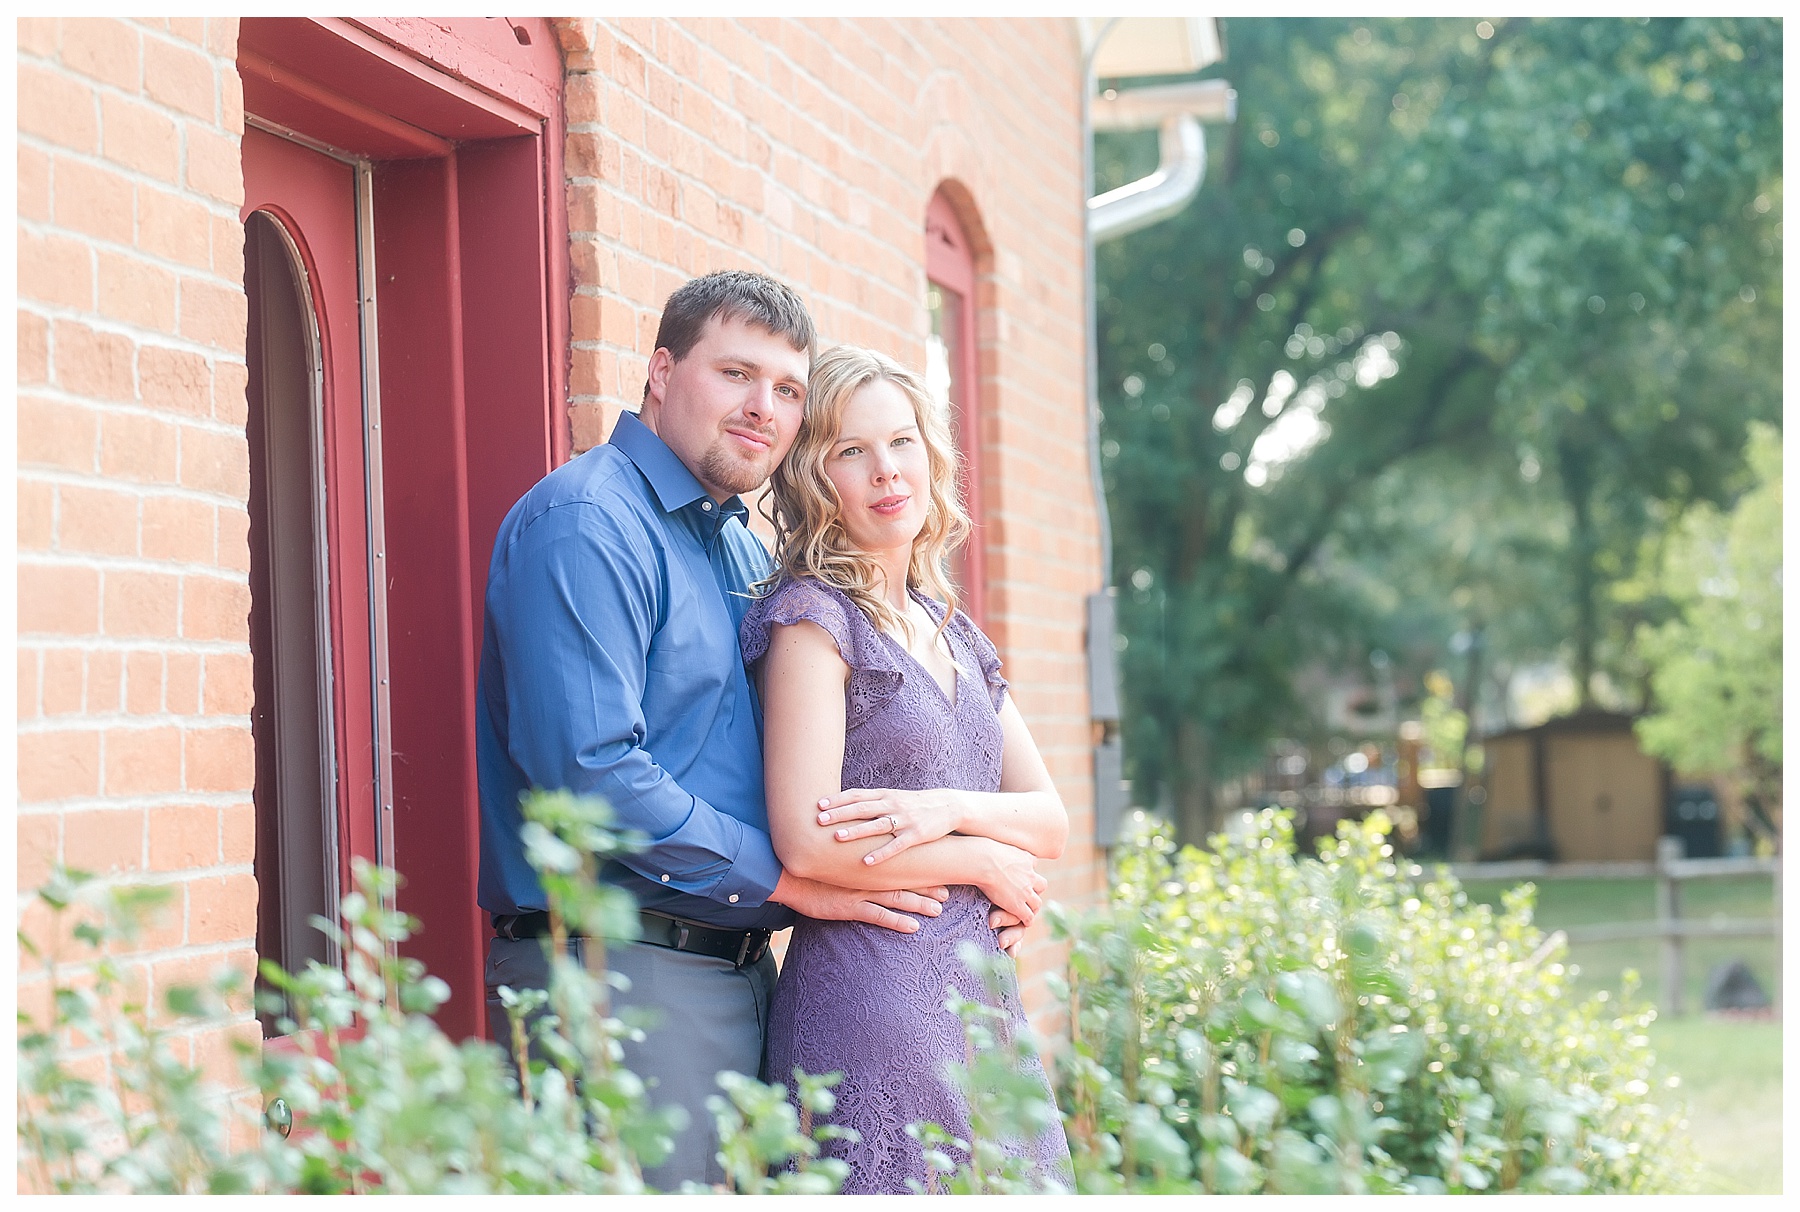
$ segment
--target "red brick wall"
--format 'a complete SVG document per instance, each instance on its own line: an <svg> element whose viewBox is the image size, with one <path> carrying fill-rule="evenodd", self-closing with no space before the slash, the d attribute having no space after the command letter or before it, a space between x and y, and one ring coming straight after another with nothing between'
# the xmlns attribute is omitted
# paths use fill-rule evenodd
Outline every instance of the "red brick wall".
<svg viewBox="0 0 1800 1212"><path fill-rule="evenodd" d="M21 927L46 943L43 914L28 899L54 862L169 887L173 906L128 962L132 980L155 1000L170 982L189 982L226 963L249 975L254 963L253 829L245 408L245 343L239 142L243 126L234 19L25 19L18 20L18 603L19 878ZM198 1057L232 1072L222 1032L187 1041ZM27 968L21 973L20 1004L42 1016L43 983ZM236 1030L256 1039L246 1000Z"/></svg>
<svg viewBox="0 0 1800 1212"><path fill-rule="evenodd" d="M55 861L170 887L174 908L132 961L148 992L224 963L251 970L255 923L249 649L240 141L243 125L234 19L27 19L19 21L19 916L26 931L43 932L28 896ZM934 189L956 181L979 257L989 628L1073 818L1071 850L1052 870L1054 897L1076 903L1096 895L1104 875L1093 846L1082 600L1101 580L1083 424L1078 45L1072 21L559 21L568 63L568 201L574 273L570 421L578 450L600 440L621 407L636 406L661 300L686 277L728 265L766 269L800 288L829 340L872 344L922 366L926 331L923 218ZM1056 955L1041 931L1026 965L1030 1002L1048 1004L1040 976ZM20 1004L33 1009L44 986L24 971ZM222 1037L192 1040L198 1054L223 1059ZM235 1030L255 1036L246 1006Z"/></svg>
<svg viewBox="0 0 1800 1212"><path fill-rule="evenodd" d="M956 181L970 235L981 244L980 338L990 626L1021 705L1072 814L1072 846L1051 871L1055 898L1088 902L1104 884L1103 859L1092 845L1091 756L1084 655L1084 596L1100 586L1099 550L1084 438L1079 40L1072 20L580 20L562 24L568 68L566 156L573 264L571 422L578 451L601 441L620 409L638 405L662 299L686 278L726 266L763 269L799 288L826 341L875 345L922 369L926 334L923 216L935 189ZM1049 1003L1040 976L1058 958L1042 931L1025 966L1032 1005Z"/></svg>

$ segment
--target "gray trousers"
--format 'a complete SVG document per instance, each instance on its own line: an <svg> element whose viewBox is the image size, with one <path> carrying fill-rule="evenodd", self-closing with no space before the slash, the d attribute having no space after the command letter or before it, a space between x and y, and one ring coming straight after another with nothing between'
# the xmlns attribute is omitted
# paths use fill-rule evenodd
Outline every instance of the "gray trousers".
<svg viewBox="0 0 1800 1212"><path fill-rule="evenodd" d="M624 1044L624 1064L646 1082L652 1106L680 1105L687 1111L688 1125L676 1135L672 1153L661 1165L644 1170L645 1181L656 1190L675 1191L684 1180L716 1185L723 1181L716 1128L704 1102L709 1095L722 1093L714 1080L717 1073L729 1069L755 1078L760 1073L770 1000L778 973L772 956L765 954L757 963L738 969L728 961L648 944L609 942L606 949L607 966L630 979L630 991L614 994L614 1007L640 1007L656 1011L657 1019L642 1042ZM497 991L502 985L518 989L547 987L549 939L490 939L485 972L490 1037L510 1051L511 1029ZM580 939L570 945L579 959Z"/></svg>

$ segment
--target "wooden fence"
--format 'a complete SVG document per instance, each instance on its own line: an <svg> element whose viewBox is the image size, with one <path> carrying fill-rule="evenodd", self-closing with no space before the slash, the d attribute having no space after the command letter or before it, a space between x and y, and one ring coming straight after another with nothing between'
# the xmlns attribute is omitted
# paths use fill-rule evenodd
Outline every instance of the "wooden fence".
<svg viewBox="0 0 1800 1212"><path fill-rule="evenodd" d="M1657 916L1652 920L1572 926L1561 932L1570 943L1608 942L1652 938L1661 939L1661 1009L1671 1016L1683 1013L1686 966L1685 945L1689 939L1775 936L1777 942L1772 1001L1779 1012L1781 991L1781 882L1779 858L1686 858L1684 843L1677 837L1660 838L1655 862L1551 863L1540 861L1494 862L1453 864L1450 869L1460 881L1540 882L1561 879L1655 879ZM1748 875L1768 875L1773 879L1774 915L1768 918L1683 918L1681 886L1691 880L1741 877Z"/></svg>

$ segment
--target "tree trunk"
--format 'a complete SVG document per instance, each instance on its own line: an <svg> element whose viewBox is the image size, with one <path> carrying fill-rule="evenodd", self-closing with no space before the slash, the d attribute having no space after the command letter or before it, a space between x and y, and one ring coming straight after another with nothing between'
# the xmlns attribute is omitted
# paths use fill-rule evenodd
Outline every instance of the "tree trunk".
<svg viewBox="0 0 1800 1212"><path fill-rule="evenodd" d="M1177 839L1180 844L1203 847L1209 834L1216 830L1211 757L1211 740L1203 726L1191 719L1183 719L1178 726L1179 772L1175 798Z"/></svg>
<svg viewBox="0 0 1800 1212"><path fill-rule="evenodd" d="M1571 510L1571 537L1575 595L1577 611L1575 634L1574 672L1580 710L1588 710L1594 706L1593 686L1599 626L1598 580L1596 567L1597 539L1592 510L1593 485L1587 458L1571 443L1564 443L1559 451L1560 475L1565 498Z"/></svg>

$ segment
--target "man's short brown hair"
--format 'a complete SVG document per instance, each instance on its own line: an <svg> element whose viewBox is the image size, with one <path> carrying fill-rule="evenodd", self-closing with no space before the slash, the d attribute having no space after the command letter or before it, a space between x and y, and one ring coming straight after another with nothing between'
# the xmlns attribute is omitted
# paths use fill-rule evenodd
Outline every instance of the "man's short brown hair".
<svg viewBox="0 0 1800 1212"><path fill-rule="evenodd" d="M791 288L770 276L747 270L727 270L696 277L675 290L668 298L657 331L656 348L667 348L677 362L688 354L697 343L707 323L716 317L723 322L734 319L761 327L786 340L796 350L808 353L809 362L816 352L816 332L805 305Z"/></svg>

